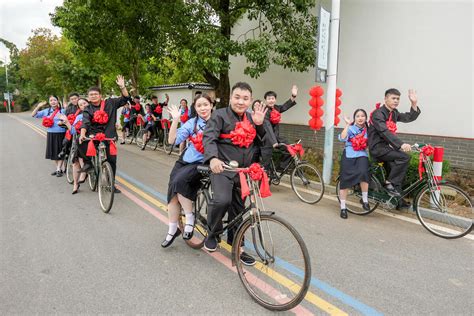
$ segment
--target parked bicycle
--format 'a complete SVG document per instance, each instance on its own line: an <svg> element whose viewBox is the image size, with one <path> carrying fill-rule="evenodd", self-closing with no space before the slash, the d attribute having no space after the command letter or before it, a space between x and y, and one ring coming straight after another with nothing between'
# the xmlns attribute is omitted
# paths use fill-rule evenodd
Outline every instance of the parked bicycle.
<svg viewBox="0 0 474 316"><path fill-rule="evenodd" d="M346 199L346 207L349 212L358 215L366 215L371 213L380 205L388 209L392 209L396 207L401 199L410 195L414 195L413 208L420 222L428 231L437 236L448 239L459 238L470 233L473 227L473 203L471 197L460 188L436 177L433 170L433 165L429 157L432 150L431 146L414 144L411 150L419 152L420 162L420 178L402 191L399 197L390 195L383 186L386 180L386 172L382 163L372 162L370 169L371 179L370 179L368 196L370 209L365 211L360 204L361 196L361 190L359 184L348 190L348 195ZM338 179L336 186L336 192L339 200L340 183Z"/></svg>
<svg viewBox="0 0 474 316"><path fill-rule="evenodd" d="M320 201L324 194L325 189L324 182L317 168L313 165L302 159L302 155L304 154L304 150L301 144L301 140L299 140L294 144L285 144L283 143L277 144L281 147L285 147L292 157L290 162L282 171L277 171L274 160L271 161L271 170L268 170L272 185L279 185L283 177L289 176L292 190L293 190L300 200L306 203L314 204Z"/></svg>
<svg viewBox="0 0 474 316"><path fill-rule="evenodd" d="M250 191L245 210L230 222L224 220L224 227L218 234L237 228L231 249L232 263L237 269L238 275L246 290L257 303L268 309L281 311L291 309L300 303L308 291L311 275L311 269L310 258L305 243L294 227L271 211L266 211L263 201L260 196L259 181L252 179L249 174L250 168L238 168L236 162L231 162L224 167L227 171L243 173ZM195 205L194 210L196 221L193 238L185 242L193 248L200 249L203 245L204 239L207 234L207 206L212 196L209 177L210 169L206 166L199 166L198 171L204 175ZM239 258L243 250L257 261L254 266L245 266ZM283 285L274 279L285 280ZM183 218L180 225L184 225Z"/></svg>

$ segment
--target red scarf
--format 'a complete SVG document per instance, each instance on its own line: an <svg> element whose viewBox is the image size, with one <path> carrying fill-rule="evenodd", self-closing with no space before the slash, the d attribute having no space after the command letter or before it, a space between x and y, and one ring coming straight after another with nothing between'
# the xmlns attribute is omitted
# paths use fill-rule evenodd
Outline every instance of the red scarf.
<svg viewBox="0 0 474 316"><path fill-rule="evenodd" d="M353 149L356 151L362 151L366 149L367 147L367 138L365 138L366 132L366 128L364 128L363 132L358 134L355 136L349 139L349 140L352 144Z"/></svg>
<svg viewBox="0 0 474 316"><path fill-rule="evenodd" d="M244 147L248 148L253 142L256 135L256 131L255 129L248 119L246 113L243 114L243 120L236 123L234 130L227 134L220 134L220 138L226 139L230 139L233 144L240 147Z"/></svg>
<svg viewBox="0 0 474 316"><path fill-rule="evenodd" d="M274 109L273 108L270 114L270 122L274 125L279 124L281 120L281 114L278 110Z"/></svg>
<svg viewBox="0 0 474 316"><path fill-rule="evenodd" d="M107 113L104 111L105 105L105 100L102 100L100 106L100 110L93 113L93 122L103 125L107 123L109 118Z"/></svg>
<svg viewBox="0 0 474 316"><path fill-rule="evenodd" d="M43 117L42 124L44 127L51 128L54 124L54 118L59 111L59 107L57 107L53 113L48 117Z"/></svg>
<svg viewBox="0 0 474 316"><path fill-rule="evenodd" d="M184 123L188 121L189 117L187 111L182 115L181 114L180 119L182 123Z"/></svg>
<svg viewBox="0 0 474 316"><path fill-rule="evenodd" d="M264 169L257 163L253 163L247 168L239 171L239 176L241 187L241 198L244 200L246 196L250 195L250 191L245 174L249 174L250 178L254 181L261 181L260 188L260 196L263 198L271 196L268 177Z"/></svg>
<svg viewBox="0 0 474 316"><path fill-rule="evenodd" d="M73 124L77 116L81 110L79 109L74 113L76 114L69 114L67 117L68 120L71 125Z"/></svg>

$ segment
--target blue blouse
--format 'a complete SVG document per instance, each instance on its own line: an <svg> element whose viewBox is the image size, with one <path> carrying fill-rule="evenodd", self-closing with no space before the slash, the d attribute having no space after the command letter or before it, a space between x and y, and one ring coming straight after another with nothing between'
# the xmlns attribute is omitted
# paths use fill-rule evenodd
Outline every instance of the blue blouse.
<svg viewBox="0 0 474 316"><path fill-rule="evenodd" d="M131 110L124 107L122 110L122 114L124 117L124 121L125 123L130 121L130 115L128 118L124 115L129 114L131 114Z"/></svg>
<svg viewBox="0 0 474 316"><path fill-rule="evenodd" d="M367 150L363 150L355 151L352 146L352 143L348 140L357 135L363 133L364 129L365 128L360 128L354 124L354 125L349 126L346 138L341 138L341 134L337 135L339 140L345 142L345 147L346 157L349 158L368 157ZM365 139L369 138L368 137L366 132L364 136Z"/></svg>
<svg viewBox="0 0 474 316"><path fill-rule="evenodd" d="M147 127L148 125L152 125L154 121L153 122L153 118L152 117L150 121L148 121L149 116L150 118L152 114L151 113L147 113L144 117L144 119L146 123Z"/></svg>
<svg viewBox="0 0 474 316"><path fill-rule="evenodd" d="M177 134L175 143L179 144L187 140L191 136L195 136L194 130L196 119L198 120L197 122L196 129L197 133L202 133L204 130L206 125L206 121L199 117L194 118L190 119L185 123L177 130ZM189 163L198 162L202 162L204 158L204 155L198 151L197 151L192 142L189 142L183 157L183 161Z"/></svg>
<svg viewBox="0 0 474 316"><path fill-rule="evenodd" d="M76 116L76 118L71 127L70 133L71 135L75 135L77 133L76 130L75 125L80 121L82 121L83 115L82 113Z"/></svg>
<svg viewBox="0 0 474 316"><path fill-rule="evenodd" d="M54 123L52 127L47 128L47 132L50 133L65 133L66 129L57 124L61 121L60 120L57 114L53 119ZM50 108L39 111L38 111L34 117L37 118L49 117L54 111L51 107ZM61 109L59 113L65 114L65 109Z"/></svg>

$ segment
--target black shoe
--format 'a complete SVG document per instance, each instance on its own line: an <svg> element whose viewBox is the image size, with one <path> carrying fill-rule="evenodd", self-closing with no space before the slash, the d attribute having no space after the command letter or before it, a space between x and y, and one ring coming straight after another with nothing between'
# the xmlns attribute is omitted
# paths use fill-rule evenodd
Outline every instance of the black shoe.
<svg viewBox="0 0 474 316"><path fill-rule="evenodd" d="M252 266L256 264L256 260L250 255L245 252L242 252L240 255L240 260L244 265L248 266Z"/></svg>
<svg viewBox="0 0 474 316"><path fill-rule="evenodd" d="M56 172L56 177L62 177L63 176L63 172L60 170Z"/></svg>
<svg viewBox="0 0 474 316"><path fill-rule="evenodd" d="M178 237L181 233L180 229L178 228L174 235L173 234L171 240L166 240L166 239L162 242L161 247L166 248L170 246L174 241L176 237ZM168 234L168 235L172 236L169 234Z"/></svg>
<svg viewBox="0 0 474 316"><path fill-rule="evenodd" d="M55 171L51 173L51 176L56 176L57 175L57 171Z"/></svg>
<svg viewBox="0 0 474 316"><path fill-rule="evenodd" d="M78 193L78 191L80 187L79 183L77 189L73 190L72 193L73 195Z"/></svg>
<svg viewBox="0 0 474 316"><path fill-rule="evenodd" d="M361 200L360 198L360 203L362 206L364 210L369 211L370 209L369 203L367 202L363 202L362 198Z"/></svg>
<svg viewBox="0 0 474 316"><path fill-rule="evenodd" d="M343 209L341 209L340 216L341 218L345 219L349 218L348 217L347 209L345 208Z"/></svg>
<svg viewBox="0 0 474 316"><path fill-rule="evenodd" d="M204 244L204 247L207 251L212 252L216 251L217 249L217 245L218 245L217 241L215 237L208 237L210 236L206 237Z"/></svg>
<svg viewBox="0 0 474 316"><path fill-rule="evenodd" d="M184 231L183 234L183 239L186 240L190 240L193 236L194 229L190 232L188 232ZM186 226L190 226L194 228L194 225L186 224L184 225Z"/></svg>
<svg viewBox="0 0 474 316"><path fill-rule="evenodd" d="M120 191L117 187L114 187L114 193L117 194L121 193L121 189Z"/></svg>
<svg viewBox="0 0 474 316"><path fill-rule="evenodd" d="M391 183L386 183L384 186L387 192L391 195L395 197L400 197L400 194L396 189Z"/></svg>
<svg viewBox="0 0 474 316"><path fill-rule="evenodd" d="M121 141L120 143L121 145L125 144L125 141Z"/></svg>
<svg viewBox="0 0 474 316"><path fill-rule="evenodd" d="M87 163L78 171L82 173L84 173L82 172L86 173L92 170L93 169L93 165L88 163Z"/></svg>
<svg viewBox="0 0 474 316"><path fill-rule="evenodd" d="M404 209L408 209L411 205L411 204L403 199L400 199L396 207L397 210Z"/></svg>

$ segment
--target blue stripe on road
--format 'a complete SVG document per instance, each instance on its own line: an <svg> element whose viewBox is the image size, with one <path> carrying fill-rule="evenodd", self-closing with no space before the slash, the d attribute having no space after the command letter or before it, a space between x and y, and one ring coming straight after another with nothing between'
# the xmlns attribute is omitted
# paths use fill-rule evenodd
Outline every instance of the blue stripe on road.
<svg viewBox="0 0 474 316"><path fill-rule="evenodd" d="M314 277L311 277L310 285L321 290L329 295L334 297L347 305L352 307L364 315L377 316L382 316L383 314L371 307L364 304L356 299L345 293ZM132 183L141 189L153 195L166 204L167 197L163 194L144 184L121 171L117 170L117 174L128 181ZM302 270L287 262L281 259L277 258L276 262L280 266L299 277L302 278L304 274Z"/></svg>

